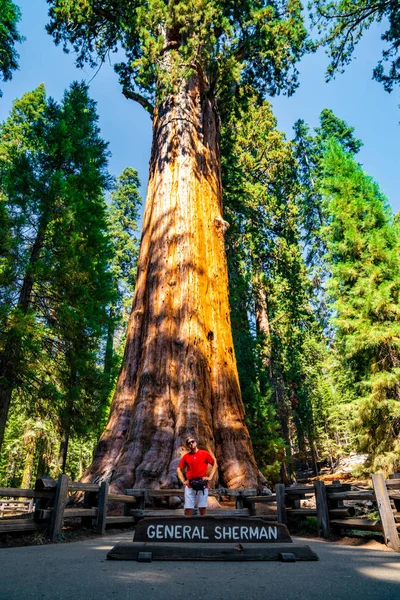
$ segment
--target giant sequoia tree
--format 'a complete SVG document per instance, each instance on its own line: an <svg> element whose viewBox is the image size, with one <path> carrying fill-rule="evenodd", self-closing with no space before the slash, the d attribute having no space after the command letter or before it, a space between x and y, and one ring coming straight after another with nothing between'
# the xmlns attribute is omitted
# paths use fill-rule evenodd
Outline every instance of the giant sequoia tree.
<svg viewBox="0 0 400 600"><path fill-rule="evenodd" d="M86 476L110 477L116 489L131 486L169 486L175 483L175 470L185 437L189 432L199 437L202 445L215 452L219 466L220 479L227 487L255 485L259 476L245 420L238 379L231 331L224 235L227 225L222 216L219 137L220 111L243 82L254 84L261 93L293 92L297 84L296 62L305 49L305 36L299 0L229 0L150 0L49 0L51 20L48 29L58 43L71 44L77 54L77 64L103 62L113 52L125 53L125 61L115 65L126 96L138 102L152 115L153 139L147 196L136 285L124 359L111 409L110 419L97 448L93 463Z"/></svg>

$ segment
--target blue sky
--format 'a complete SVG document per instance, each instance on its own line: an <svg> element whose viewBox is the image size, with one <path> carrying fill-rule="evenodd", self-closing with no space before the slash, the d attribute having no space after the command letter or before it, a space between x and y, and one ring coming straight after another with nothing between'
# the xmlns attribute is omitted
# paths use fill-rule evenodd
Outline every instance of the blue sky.
<svg viewBox="0 0 400 600"><path fill-rule="evenodd" d="M270 99L280 128L291 139L293 123L301 117L312 126L318 125L319 114L323 108L329 108L355 128L355 135L365 143L357 158L364 168L380 184L395 212L400 211L400 153L399 149L400 125L400 97L398 89L390 94L384 91L382 85L372 81L372 70L381 55L380 35L385 29L381 26L372 28L356 48L356 58L344 73L329 83L325 83L324 72L328 60L322 51L314 55L305 57L300 64L300 87L292 98L280 97ZM15 0L22 10L21 32L27 39L19 48L20 58L20 70L14 75L13 80L2 84L3 97L0 101L0 120L4 120L8 114L13 100L43 82L48 94L59 100L70 83L75 79L90 81L95 73L88 66L83 70L75 68L73 54L65 54L60 47L56 47L52 39L44 30L47 20L47 0ZM137 169L144 188L146 183L151 140L151 123L148 114L137 104L124 98L111 65L104 65L89 85L91 96L97 101L102 135L108 141L111 152L110 171L117 176L127 165Z"/></svg>

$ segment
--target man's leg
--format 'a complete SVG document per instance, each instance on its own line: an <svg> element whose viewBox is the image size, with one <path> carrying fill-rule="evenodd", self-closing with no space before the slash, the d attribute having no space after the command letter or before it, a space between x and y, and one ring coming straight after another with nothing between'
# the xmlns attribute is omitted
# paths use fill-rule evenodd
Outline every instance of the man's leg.
<svg viewBox="0 0 400 600"><path fill-rule="evenodd" d="M195 493L193 489L186 486L185 485L184 496L184 507L185 509L184 514L188 517L193 515L193 511L195 502Z"/></svg>
<svg viewBox="0 0 400 600"><path fill-rule="evenodd" d="M206 516L207 505L208 495L208 488L205 488L203 492L198 492L199 497L198 504L198 505L200 516Z"/></svg>

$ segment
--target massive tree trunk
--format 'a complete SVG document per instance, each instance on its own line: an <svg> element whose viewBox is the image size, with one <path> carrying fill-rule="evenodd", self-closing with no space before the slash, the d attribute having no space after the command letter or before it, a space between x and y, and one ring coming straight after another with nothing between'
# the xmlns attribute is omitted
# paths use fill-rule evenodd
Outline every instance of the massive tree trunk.
<svg viewBox="0 0 400 600"><path fill-rule="evenodd" d="M258 484L259 475L246 425L237 372L231 331L224 235L227 224L222 219L218 115L212 102L203 94L199 78L195 75L177 93L166 98L155 113L153 120L153 140L148 188L135 294L130 318L124 359L111 409L109 421L96 450L93 463L83 478L87 481L97 476L111 480L113 489L132 487L168 487L177 485L176 470L187 435L197 436L200 446L215 453L219 467L219 480L228 487L248 487Z"/></svg>

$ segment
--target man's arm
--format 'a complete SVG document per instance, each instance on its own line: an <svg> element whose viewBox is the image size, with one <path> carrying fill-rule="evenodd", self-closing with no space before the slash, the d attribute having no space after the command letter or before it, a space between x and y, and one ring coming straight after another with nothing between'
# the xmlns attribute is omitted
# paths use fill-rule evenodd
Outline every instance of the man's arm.
<svg viewBox="0 0 400 600"><path fill-rule="evenodd" d="M183 485L187 486L189 485L189 481L187 480L186 479L184 475L182 470L178 467L177 470L177 475L179 479Z"/></svg>
<svg viewBox="0 0 400 600"><path fill-rule="evenodd" d="M215 474L218 467L215 457L213 455L214 460L214 464L212 466L210 474L203 479L206 479L207 481L211 481L213 478Z"/></svg>

